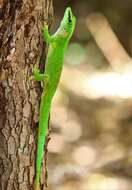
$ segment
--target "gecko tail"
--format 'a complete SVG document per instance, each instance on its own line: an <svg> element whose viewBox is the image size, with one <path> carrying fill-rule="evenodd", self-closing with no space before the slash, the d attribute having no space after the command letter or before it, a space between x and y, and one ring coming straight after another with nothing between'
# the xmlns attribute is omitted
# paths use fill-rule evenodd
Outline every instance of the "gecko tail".
<svg viewBox="0 0 132 190"><path fill-rule="evenodd" d="M40 190L40 184L35 182L34 185L34 190Z"/></svg>

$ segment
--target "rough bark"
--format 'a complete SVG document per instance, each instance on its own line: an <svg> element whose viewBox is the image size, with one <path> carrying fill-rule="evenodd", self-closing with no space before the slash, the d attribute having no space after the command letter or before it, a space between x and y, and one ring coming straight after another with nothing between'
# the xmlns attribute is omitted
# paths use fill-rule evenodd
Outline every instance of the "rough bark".
<svg viewBox="0 0 132 190"><path fill-rule="evenodd" d="M38 122L38 113L41 88L38 82L30 82L28 79L31 73L31 69L34 65L38 65L42 68L44 65L44 52L45 48L40 31L44 21L50 24L52 17L52 0L4 0L0 2L0 143L0 190L32 190L35 174L35 168L36 146ZM41 176L41 183L44 184L44 176Z"/></svg>

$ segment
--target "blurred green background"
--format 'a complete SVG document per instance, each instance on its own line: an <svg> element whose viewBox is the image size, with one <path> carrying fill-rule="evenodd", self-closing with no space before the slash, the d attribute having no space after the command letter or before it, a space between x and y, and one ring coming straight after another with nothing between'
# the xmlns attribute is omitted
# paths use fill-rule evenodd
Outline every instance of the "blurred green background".
<svg viewBox="0 0 132 190"><path fill-rule="evenodd" d="M49 152L48 164L49 176L49 189L52 190L132 190L132 97L132 62L131 58L132 50L132 0L99 0L72 0L66 1L54 0L54 19L51 32L54 32L63 16L65 8L68 6L72 7L73 12L77 18L76 30L66 53L64 66L59 87L54 98L51 114L51 139L48 146Z"/></svg>

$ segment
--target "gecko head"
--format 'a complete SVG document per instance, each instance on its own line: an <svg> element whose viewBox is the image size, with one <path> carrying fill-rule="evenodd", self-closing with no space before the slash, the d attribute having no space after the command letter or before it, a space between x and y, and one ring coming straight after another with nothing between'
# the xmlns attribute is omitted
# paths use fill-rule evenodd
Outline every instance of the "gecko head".
<svg viewBox="0 0 132 190"><path fill-rule="evenodd" d="M67 37L68 35L69 39L72 35L75 28L76 20L75 16L74 16L70 7L67 7L64 14L63 20L61 22L61 28L63 32L64 38L66 36Z"/></svg>

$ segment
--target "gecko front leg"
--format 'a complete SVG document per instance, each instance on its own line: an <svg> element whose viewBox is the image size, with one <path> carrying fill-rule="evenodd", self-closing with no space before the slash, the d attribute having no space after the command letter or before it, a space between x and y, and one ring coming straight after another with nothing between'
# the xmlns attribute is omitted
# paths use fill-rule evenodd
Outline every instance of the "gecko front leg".
<svg viewBox="0 0 132 190"><path fill-rule="evenodd" d="M48 25L46 25L42 28L42 32L44 40L46 43L50 43L55 42L55 36L53 36L49 34Z"/></svg>

